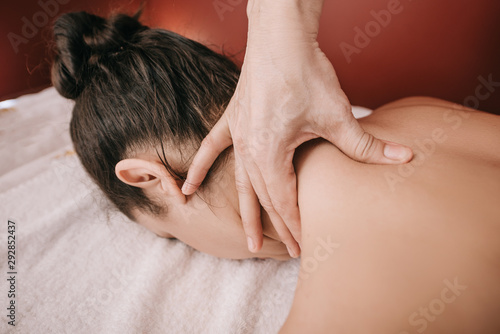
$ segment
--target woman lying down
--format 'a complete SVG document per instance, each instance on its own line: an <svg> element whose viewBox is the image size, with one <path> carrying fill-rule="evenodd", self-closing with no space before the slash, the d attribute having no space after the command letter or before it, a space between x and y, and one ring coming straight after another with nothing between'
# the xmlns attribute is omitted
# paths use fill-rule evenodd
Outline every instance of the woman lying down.
<svg viewBox="0 0 500 334"><path fill-rule="evenodd" d="M414 159L406 165L370 165L353 161L328 142L315 140L302 144L294 157L302 225L302 250L300 275L291 312L282 329L286 333L500 333L500 117L432 98L415 97L396 101L380 108L360 122L363 128L377 137L407 145L415 151ZM201 251L220 257L239 259L255 257L248 251L239 213L232 150L228 149L216 163L197 194L185 197L180 189L191 160L204 137L221 116L235 89L240 71L231 61L198 43L166 30L146 28L133 17L118 15L108 20L81 12L63 15L57 20L54 30L57 54L53 67L53 83L62 96L76 100L70 130L76 152L88 173L117 208L130 218L162 237L176 238ZM288 254L263 209L265 241L259 257L287 260Z"/></svg>

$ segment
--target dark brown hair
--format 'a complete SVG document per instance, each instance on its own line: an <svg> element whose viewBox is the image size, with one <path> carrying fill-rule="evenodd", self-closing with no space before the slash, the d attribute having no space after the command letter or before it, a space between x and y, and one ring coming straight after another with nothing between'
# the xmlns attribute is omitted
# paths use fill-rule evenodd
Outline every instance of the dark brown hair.
<svg viewBox="0 0 500 334"><path fill-rule="evenodd" d="M140 188L130 186L120 181L114 173L115 165L132 152L142 149L155 149L165 168L176 178L185 179L188 165L202 140L220 117L231 97L237 84L239 68L227 58L194 41L167 30L149 28L138 22L138 16L116 15L106 19L84 12L65 14L58 18L54 26L56 54L52 69L52 82L60 94L75 101L70 127L71 137L77 154L87 172L119 210L134 220L131 211L135 208L158 215L166 212L155 200L147 197ZM174 149L182 158L181 165L167 162L167 153Z"/></svg>

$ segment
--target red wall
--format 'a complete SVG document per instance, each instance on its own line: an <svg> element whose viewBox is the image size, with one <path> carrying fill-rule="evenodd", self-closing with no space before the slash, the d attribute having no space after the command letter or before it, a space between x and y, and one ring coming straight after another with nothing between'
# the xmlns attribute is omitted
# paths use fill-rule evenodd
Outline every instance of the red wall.
<svg viewBox="0 0 500 334"><path fill-rule="evenodd" d="M500 113L500 87L480 88L476 97L476 90L482 79L500 82L500 0L325 0L319 38L320 45L333 63L343 87L353 104L375 107L391 100L410 95L430 95L461 103L480 102L479 109ZM15 1L3 1L0 5L1 20L0 61L0 100L38 89L49 84L48 78L50 59L47 44L51 37L50 26L56 16L64 12L78 10L88 10L104 16L112 10L133 11L139 6L140 0L119 1L39 0L19 0ZM143 18L147 24L170 29L236 56L239 61L243 59L247 31L246 0L148 0ZM14 34L23 37L23 20L40 24L40 28L25 39L16 53L9 40ZM377 24L374 14L389 8L394 13L389 16L380 14L385 19L384 26ZM44 14L43 3L52 4L48 11L53 17ZM368 34L364 40L355 31L355 27ZM354 52L347 57L342 51L342 47ZM48 18L49 23L44 23L44 18Z"/></svg>

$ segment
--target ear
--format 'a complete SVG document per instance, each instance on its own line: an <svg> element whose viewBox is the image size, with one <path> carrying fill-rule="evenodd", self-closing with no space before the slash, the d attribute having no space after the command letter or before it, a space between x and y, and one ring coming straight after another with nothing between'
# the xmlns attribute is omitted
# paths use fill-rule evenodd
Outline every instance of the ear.
<svg viewBox="0 0 500 334"><path fill-rule="evenodd" d="M179 203L185 204L186 200L186 196L182 192L176 180L165 168L161 163L155 161L151 161L143 159L123 159L115 167L115 175L123 182L132 186L144 189L145 192L149 194L154 194L163 197L170 197Z"/></svg>

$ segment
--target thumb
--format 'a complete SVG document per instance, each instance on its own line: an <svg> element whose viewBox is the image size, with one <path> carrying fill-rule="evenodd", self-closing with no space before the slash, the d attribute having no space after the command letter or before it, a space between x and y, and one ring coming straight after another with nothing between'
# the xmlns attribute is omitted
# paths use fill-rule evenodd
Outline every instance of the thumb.
<svg viewBox="0 0 500 334"><path fill-rule="evenodd" d="M353 159L364 163L383 164L396 164L405 163L411 160L413 156L411 148L403 145L379 139L369 133L364 131L354 117L341 128L340 133L335 134L336 139L331 140L334 144L348 156Z"/></svg>

